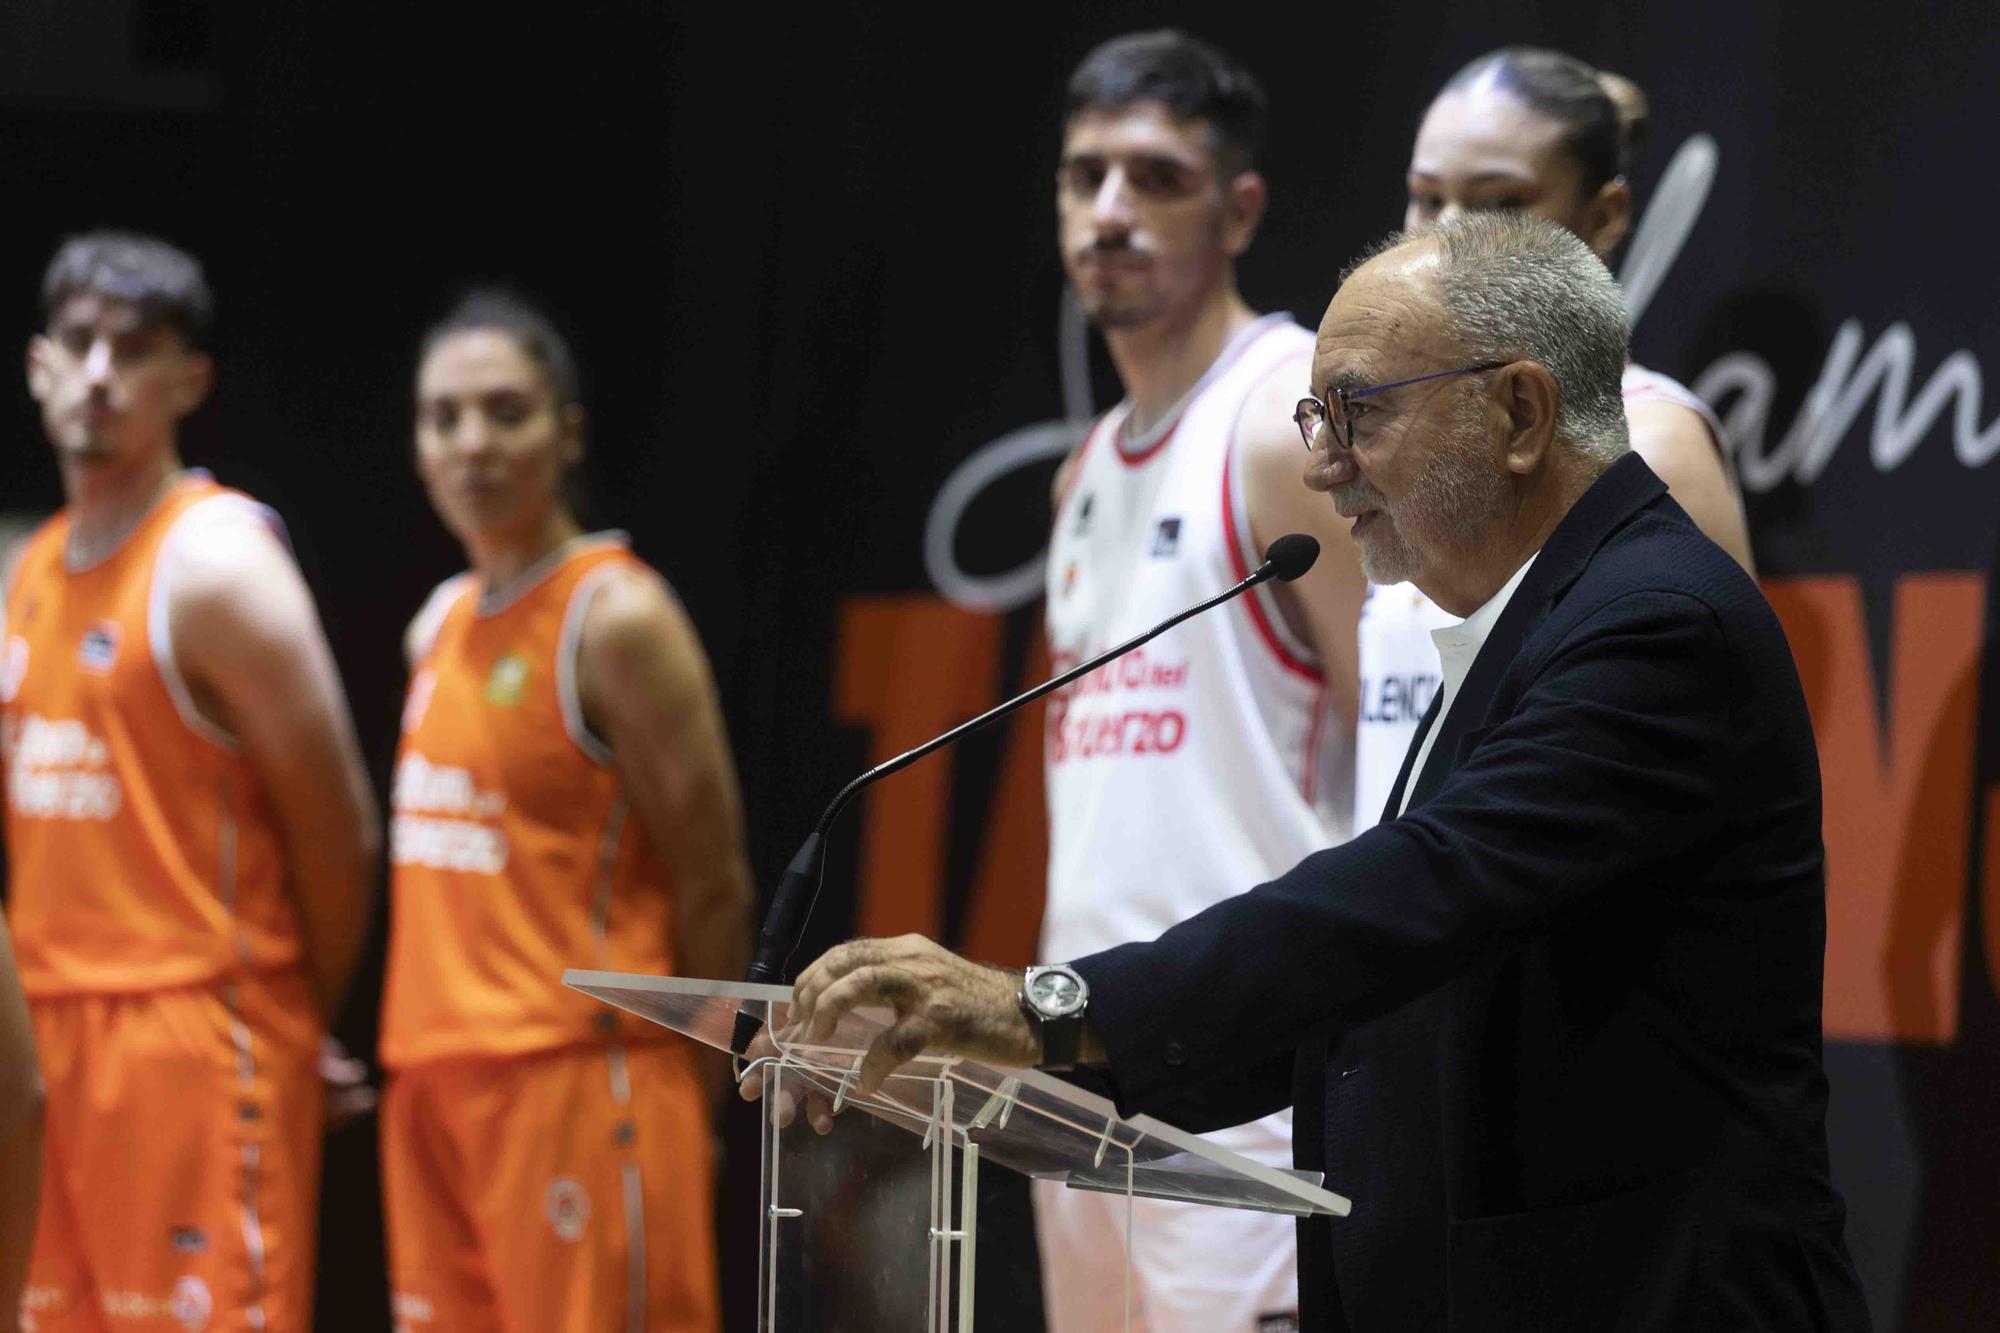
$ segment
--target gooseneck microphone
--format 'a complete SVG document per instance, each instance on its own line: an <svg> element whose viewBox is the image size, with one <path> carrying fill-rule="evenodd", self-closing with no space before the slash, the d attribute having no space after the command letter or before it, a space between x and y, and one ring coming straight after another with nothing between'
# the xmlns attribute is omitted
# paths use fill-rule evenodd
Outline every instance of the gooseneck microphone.
<svg viewBox="0 0 2000 1333"><path fill-rule="evenodd" d="M862 773L837 793L786 869L763 922L747 982L781 984L816 900L823 877L825 838L841 811L863 789L969 734L983 728L1146 643L1167 630L1272 579L1290 582L1307 572L1319 556L1319 542L1309 534L1293 533L1278 537L1266 550L1264 562L1240 582L1212 597L933 738ZM739 1056L745 1051L760 1021L746 1008L738 1014L731 1047Z"/></svg>

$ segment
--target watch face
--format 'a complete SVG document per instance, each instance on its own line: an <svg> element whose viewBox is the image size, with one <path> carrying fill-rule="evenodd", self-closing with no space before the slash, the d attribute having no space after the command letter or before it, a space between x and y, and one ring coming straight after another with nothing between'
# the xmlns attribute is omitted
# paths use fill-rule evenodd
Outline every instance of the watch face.
<svg viewBox="0 0 2000 1333"><path fill-rule="evenodd" d="M1062 1017L1075 1013L1083 1007L1085 995L1081 980L1070 971L1051 968L1039 971L1029 983L1029 999L1036 1011L1046 1017Z"/></svg>

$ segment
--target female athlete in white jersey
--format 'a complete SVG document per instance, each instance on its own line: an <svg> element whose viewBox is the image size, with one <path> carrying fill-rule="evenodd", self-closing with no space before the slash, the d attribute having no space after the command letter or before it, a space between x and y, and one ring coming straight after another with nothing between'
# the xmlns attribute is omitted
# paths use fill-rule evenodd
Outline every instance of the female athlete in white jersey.
<svg viewBox="0 0 2000 1333"><path fill-rule="evenodd" d="M1478 57L1455 74L1430 104L1417 134L1407 175L1406 227L1421 225L1471 210L1518 209L1561 223L1607 258L1619 247L1632 221L1633 195L1629 180L1648 125L1645 95L1630 81L1555 51L1512 46ZM1378 821L1412 735L1438 685L1440 666L1431 631L1457 623L1414 588L1406 584L1371 589L1360 623L1360 703L1357 716L1356 834ZM1708 406L1668 377L1632 364L1625 373L1624 396L1632 446L1668 484L1673 497L1707 534L1749 570L1753 563L1743 513L1721 446L1718 424Z"/></svg>

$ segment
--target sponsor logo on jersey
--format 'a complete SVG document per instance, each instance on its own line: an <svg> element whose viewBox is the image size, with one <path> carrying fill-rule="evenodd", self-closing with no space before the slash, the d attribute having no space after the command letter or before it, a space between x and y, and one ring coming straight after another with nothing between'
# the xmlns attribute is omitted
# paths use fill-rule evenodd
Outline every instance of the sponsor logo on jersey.
<svg viewBox="0 0 2000 1333"><path fill-rule="evenodd" d="M1155 558L1171 557L1177 553L1182 529L1182 520L1178 515L1160 519L1155 529L1150 555Z"/></svg>
<svg viewBox="0 0 2000 1333"><path fill-rule="evenodd" d="M80 722L64 719L50 720L33 713L6 720L3 734L8 776L7 799L15 811L27 818L97 822L113 818L122 807L122 786L117 776L109 771L109 746Z"/></svg>
<svg viewBox="0 0 2000 1333"><path fill-rule="evenodd" d="M1100 667L1055 693L1047 709L1045 753L1051 763L1125 755L1169 755L1181 749L1189 723L1182 708L1153 706L1121 707L1121 697L1140 692L1168 704L1188 688L1191 666L1186 657L1151 656L1141 648ZM1058 649L1051 662L1058 673L1074 665L1085 654Z"/></svg>
<svg viewBox="0 0 2000 1333"><path fill-rule="evenodd" d="M1073 526L1073 534L1078 537L1084 536L1088 533L1091 523L1095 495L1087 494L1080 499L1076 520Z"/></svg>
<svg viewBox="0 0 2000 1333"><path fill-rule="evenodd" d="M515 708L522 702L530 674L530 665L527 659L519 654L509 653L501 656L495 663L488 677L484 691L485 702L498 707Z"/></svg>
<svg viewBox="0 0 2000 1333"><path fill-rule="evenodd" d="M1360 691L1361 721L1366 724L1418 723L1427 711L1442 682L1440 674L1419 672L1408 674L1389 674L1362 678Z"/></svg>
<svg viewBox="0 0 2000 1333"><path fill-rule="evenodd" d="M591 1211L590 1199L583 1186L572 1177L561 1177L551 1182L545 1195L545 1213L548 1221L559 1237L569 1243L582 1239Z"/></svg>
<svg viewBox="0 0 2000 1333"><path fill-rule="evenodd" d="M204 1280L194 1275L183 1275L176 1282L171 1292L163 1297L140 1291L105 1291L99 1299L105 1317L116 1320L138 1320L156 1323L164 1318L172 1320L189 1333L198 1333L207 1327L214 1311L213 1296Z"/></svg>
<svg viewBox="0 0 2000 1333"><path fill-rule="evenodd" d="M188 1330L198 1330L206 1327L213 1312L213 1299L207 1284L198 1276L184 1275L177 1281L169 1305L169 1312Z"/></svg>
<svg viewBox="0 0 2000 1333"><path fill-rule="evenodd" d="M78 664L86 671L100 675L109 674L116 661L121 637L119 626L112 621L98 621L87 630L79 645Z"/></svg>
<svg viewBox="0 0 2000 1333"><path fill-rule="evenodd" d="M1077 563L1073 561L1067 564L1064 573L1061 592L1066 596L1072 591L1078 581L1079 571Z"/></svg>
<svg viewBox="0 0 2000 1333"><path fill-rule="evenodd" d="M417 864L436 869L495 875L507 866L509 850L505 833L486 822L498 818L508 806L503 792L479 790L467 769L431 763L420 753L410 751L398 763L392 788L391 857L394 864Z"/></svg>
<svg viewBox="0 0 2000 1333"><path fill-rule="evenodd" d="M174 1251L185 1254L199 1254L207 1251L208 1243L204 1231L196 1226L183 1225L171 1228L169 1242Z"/></svg>
<svg viewBox="0 0 2000 1333"><path fill-rule="evenodd" d="M0 704L13 703L25 678L29 661L29 646L26 640L18 635L8 638L4 651L0 651Z"/></svg>
<svg viewBox="0 0 2000 1333"><path fill-rule="evenodd" d="M1260 1314L1257 1318L1256 1333L1298 1333L1301 1327L1298 1315L1294 1312Z"/></svg>

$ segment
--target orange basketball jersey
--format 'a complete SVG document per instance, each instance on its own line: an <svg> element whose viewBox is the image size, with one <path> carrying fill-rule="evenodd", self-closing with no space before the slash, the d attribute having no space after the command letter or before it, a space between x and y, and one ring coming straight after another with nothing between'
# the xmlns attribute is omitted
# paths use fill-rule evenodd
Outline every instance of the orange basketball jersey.
<svg viewBox="0 0 2000 1333"><path fill-rule="evenodd" d="M68 511L57 514L27 543L9 590L0 663L0 750L4 750L10 923L25 988L33 996L151 990L205 983L245 969L276 968L301 959L301 938L285 891L279 834L258 776L229 737L197 712L175 662L166 615L175 547L209 522L275 521L267 509L197 473L176 484L115 553L85 570L67 567Z"/></svg>
<svg viewBox="0 0 2000 1333"><path fill-rule="evenodd" d="M413 666L392 793L392 922L380 1056L391 1067L464 1056L502 1056L612 1038L621 1026L604 1006L560 985L562 971L576 966L665 975L674 969L668 874L626 805L608 750L586 730L575 675L583 616L596 589L621 570L643 568L617 537L590 537L567 544L505 604L483 606L478 579L462 574L435 593L445 609ZM670 1035L650 1025L626 1025L618 1040Z"/></svg>

